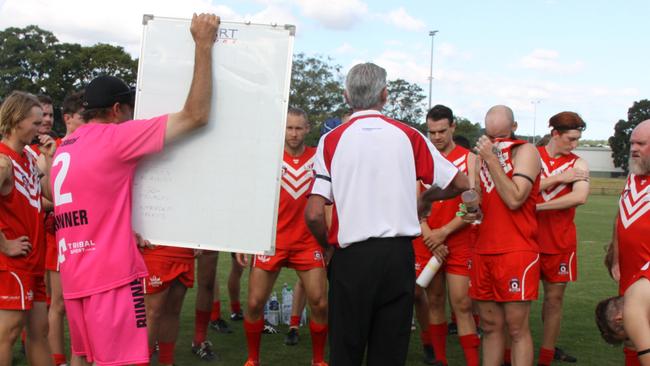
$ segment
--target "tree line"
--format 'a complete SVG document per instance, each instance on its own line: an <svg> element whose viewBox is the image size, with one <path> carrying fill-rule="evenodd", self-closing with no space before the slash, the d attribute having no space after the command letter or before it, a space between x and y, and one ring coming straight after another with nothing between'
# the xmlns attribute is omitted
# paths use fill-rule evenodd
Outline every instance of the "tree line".
<svg viewBox="0 0 650 366"><path fill-rule="evenodd" d="M96 76L107 74L119 77L129 84L134 85L136 81L138 60L131 57L122 47L99 43L91 46L83 46L79 44L60 42L54 34L35 25L22 28L10 27L0 32L0 99L13 90L22 90L37 94L49 94L55 102L55 131L62 133L63 127L58 107L67 93L81 89ZM344 82L341 65L336 64L331 57L298 53L293 59L289 104L306 110L313 127L306 143L315 144L320 136L322 122L329 118L342 116L348 109L343 97ZM388 102L383 112L388 116L426 132L424 120L426 114L425 95L421 87L402 79L388 80ZM613 136L608 139L613 152L614 164L626 170L629 150L629 136L633 128L642 120L650 118L650 101L642 100L634 103L628 112L628 120L621 120L616 123ZM480 125L462 117L456 117L456 134L463 135L473 144L483 132Z"/></svg>

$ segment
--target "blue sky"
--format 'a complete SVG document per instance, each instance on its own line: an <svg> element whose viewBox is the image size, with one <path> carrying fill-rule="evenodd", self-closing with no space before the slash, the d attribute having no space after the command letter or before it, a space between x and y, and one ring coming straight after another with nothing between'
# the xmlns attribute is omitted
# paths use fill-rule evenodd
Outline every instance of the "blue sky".
<svg viewBox="0 0 650 366"><path fill-rule="evenodd" d="M650 30L647 26L650 1L634 0L622 2L541 0L525 1L405 1L401 2L370 0L235 0L137 1L115 0L107 4L94 3L91 8L82 0L40 1L36 0L0 0L0 28L36 24L55 33L61 40L86 44L105 42L121 45L135 55L139 53L142 13L188 18L192 11L213 11L223 15L224 20L290 23L298 25L294 51L329 56L346 71L357 62L373 61L386 68L391 79L402 78L420 84L427 94L431 39L428 35L429 30L438 30L435 40L432 102L449 105L457 114L481 123L485 112L493 104L507 104L513 108L523 134L533 133L534 101L537 101L536 131L539 135L546 131L548 118L557 112L571 110L580 113L589 125L583 137L605 139L612 134L614 122L623 118L634 101L650 97Z"/></svg>

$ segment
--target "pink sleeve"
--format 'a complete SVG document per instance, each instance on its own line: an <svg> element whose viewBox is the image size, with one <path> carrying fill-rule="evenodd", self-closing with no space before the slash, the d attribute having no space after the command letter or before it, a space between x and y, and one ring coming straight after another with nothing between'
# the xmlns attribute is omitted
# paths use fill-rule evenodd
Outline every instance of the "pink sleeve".
<svg viewBox="0 0 650 366"><path fill-rule="evenodd" d="M168 115L163 115L147 120L133 120L114 125L111 141L116 153L122 160L126 161L140 158L146 155L155 153L161 151L163 147Z"/></svg>

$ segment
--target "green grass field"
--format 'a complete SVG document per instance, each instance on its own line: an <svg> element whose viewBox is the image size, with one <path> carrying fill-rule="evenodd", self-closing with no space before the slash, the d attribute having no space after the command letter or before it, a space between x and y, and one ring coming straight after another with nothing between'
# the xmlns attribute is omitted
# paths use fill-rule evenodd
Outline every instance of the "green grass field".
<svg viewBox="0 0 650 366"><path fill-rule="evenodd" d="M616 211L617 196L592 195L586 205L578 209L576 220L579 234L578 281L570 285L566 294L562 330L558 345L577 358L581 365L622 365L622 352L620 348L610 347L601 340L594 322L594 305L601 299L616 294L616 286L608 276L602 263L604 255L604 247L610 240L612 224ZM285 346L283 342L286 327L281 327L281 333L276 335L263 335L261 354L263 365L310 365L311 349L308 328L301 328L301 340L298 346L292 347ZM218 334L210 329L209 338L214 344L218 359L213 364L231 366L243 365L246 357L246 343L241 322L229 322L234 331L232 334ZM183 310L180 334L176 350L176 365L208 364L198 361L190 352L190 344L192 339L194 324L194 310L195 290L190 290L187 295ZM228 314L229 305L225 289L225 283L230 265L230 255L222 255L219 264L219 272L221 276L223 311L224 317ZM421 346L417 330L412 333L410 351L406 365L421 365ZM464 361L456 336L449 336L448 341L448 356L450 365L462 365ZM536 348L541 336L540 301L533 303L531 322ZM280 275L275 288L279 292L283 283L295 284L296 276L291 270L285 270ZM245 272L242 282L242 298L244 301L247 281ZM25 361L20 356L16 365L26 365ZM620 180L613 185L621 184Z"/></svg>

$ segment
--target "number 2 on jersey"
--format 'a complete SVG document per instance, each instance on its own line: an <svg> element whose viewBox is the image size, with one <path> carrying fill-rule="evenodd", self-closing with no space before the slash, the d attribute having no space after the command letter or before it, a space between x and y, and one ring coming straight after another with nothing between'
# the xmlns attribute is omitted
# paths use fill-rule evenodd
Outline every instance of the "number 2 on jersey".
<svg viewBox="0 0 650 366"><path fill-rule="evenodd" d="M64 181L68 172L70 165L70 154L66 152L58 154L52 165L52 168L62 163L62 166L54 182L54 198L55 206L58 206L72 202L72 193L61 193L61 189Z"/></svg>

